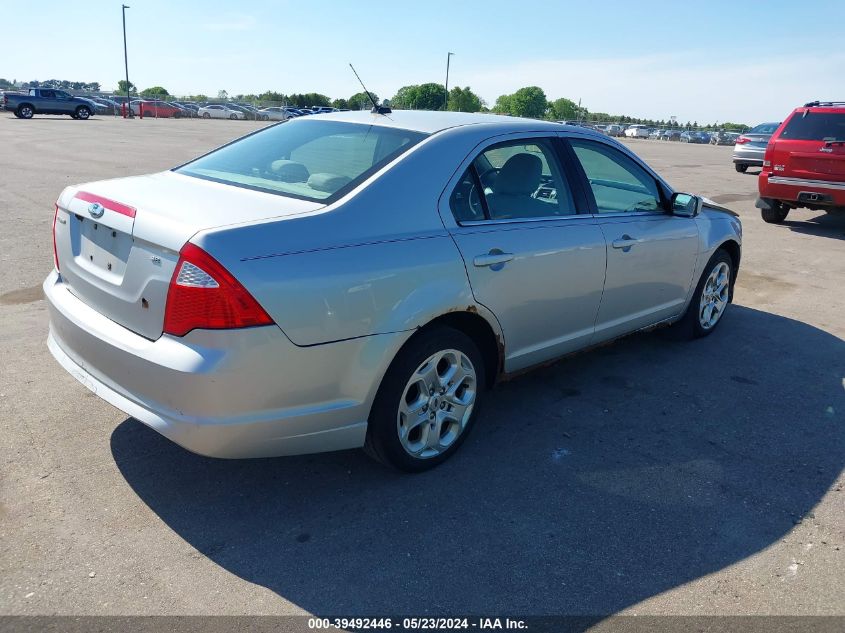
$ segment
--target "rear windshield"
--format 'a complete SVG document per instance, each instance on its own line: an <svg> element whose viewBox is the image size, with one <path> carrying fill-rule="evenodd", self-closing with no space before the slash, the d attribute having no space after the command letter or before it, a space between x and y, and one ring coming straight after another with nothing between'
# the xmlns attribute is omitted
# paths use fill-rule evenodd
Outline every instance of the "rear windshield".
<svg viewBox="0 0 845 633"><path fill-rule="evenodd" d="M781 123L764 123L756 126L749 131L748 134L772 134L776 131L780 124Z"/></svg>
<svg viewBox="0 0 845 633"><path fill-rule="evenodd" d="M308 120L278 124L234 142L175 170L179 173L223 183L306 200L330 202L346 193L383 166L426 137L424 133L364 124L319 120Z"/></svg>
<svg viewBox="0 0 845 633"><path fill-rule="evenodd" d="M779 138L795 140L815 140L819 141L834 140L845 140L845 113L811 112L804 114L797 113L790 119Z"/></svg>

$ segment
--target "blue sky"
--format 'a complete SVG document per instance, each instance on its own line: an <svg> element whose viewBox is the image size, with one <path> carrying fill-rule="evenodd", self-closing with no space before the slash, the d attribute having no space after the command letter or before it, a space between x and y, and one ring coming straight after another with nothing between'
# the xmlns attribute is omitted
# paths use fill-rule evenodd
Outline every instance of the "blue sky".
<svg viewBox="0 0 845 633"><path fill-rule="evenodd" d="M162 84L173 93L252 93L270 89L286 93L314 91L345 98L361 90L347 64L353 62L369 88L383 98L392 96L401 85L444 80L446 52L453 51L450 85L470 86L491 105L497 96L527 85L540 85L550 98L569 97L596 111L704 122L779 120L796 105L815 98L845 100L845 0L741 2L716 0L694 3L669 1L613 2L560 2L441 0L380 2L327 0L251 0L247 2L208 0L126 0L130 79L141 88ZM120 2L89 0L82 2L43 0L35 3L9 3L4 9L0 77L22 80L54 78L98 82L111 89L124 74Z"/></svg>

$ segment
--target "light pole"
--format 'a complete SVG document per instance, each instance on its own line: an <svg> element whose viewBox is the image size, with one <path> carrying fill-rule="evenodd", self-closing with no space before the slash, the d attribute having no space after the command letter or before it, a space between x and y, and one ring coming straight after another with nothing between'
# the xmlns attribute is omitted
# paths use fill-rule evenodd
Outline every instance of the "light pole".
<svg viewBox="0 0 845 633"><path fill-rule="evenodd" d="M447 57L446 82L445 80L445 91L444 110L448 110L448 99L449 93L448 88L449 74L450 62L450 58L455 54L451 52L448 52Z"/></svg>
<svg viewBox="0 0 845 633"><path fill-rule="evenodd" d="M132 116L132 112L130 102L130 87L128 71L128 56L127 51L126 30L125 9L130 8L128 5L122 4L123 24L124 55L125 63L125 70L127 98L126 103L126 115L130 117Z"/></svg>

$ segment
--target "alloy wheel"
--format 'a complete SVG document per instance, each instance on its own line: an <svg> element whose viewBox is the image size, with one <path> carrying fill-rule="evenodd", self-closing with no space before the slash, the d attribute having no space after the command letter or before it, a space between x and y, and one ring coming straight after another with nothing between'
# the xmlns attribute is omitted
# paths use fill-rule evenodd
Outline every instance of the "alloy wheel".
<svg viewBox="0 0 845 633"><path fill-rule="evenodd" d="M727 263L719 262L713 269L709 275L702 290L699 311L699 323L703 329L710 330L718 323L724 312L729 300L730 269Z"/></svg>
<svg viewBox="0 0 845 633"><path fill-rule="evenodd" d="M461 435L471 417L476 398L477 372L469 357L459 350L449 349L431 354L412 374L403 391L397 414L397 431L401 445L408 454L419 459L427 459L444 453Z"/></svg>

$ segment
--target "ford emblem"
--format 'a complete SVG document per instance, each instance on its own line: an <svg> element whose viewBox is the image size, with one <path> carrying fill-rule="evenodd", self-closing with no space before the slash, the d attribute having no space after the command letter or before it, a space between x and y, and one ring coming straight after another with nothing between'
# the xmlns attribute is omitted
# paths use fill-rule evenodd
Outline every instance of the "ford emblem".
<svg viewBox="0 0 845 633"><path fill-rule="evenodd" d="M98 218L104 215L105 209L100 203L94 202L89 205L88 210L89 214L93 217Z"/></svg>

